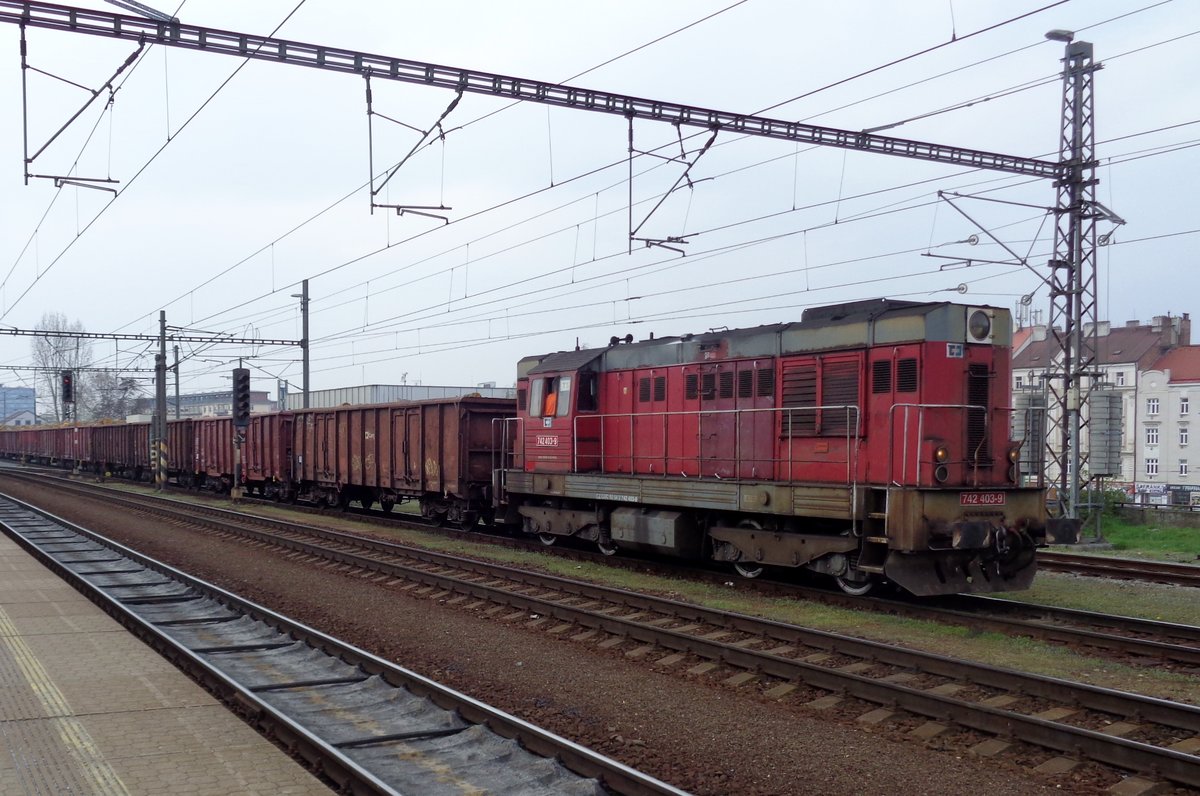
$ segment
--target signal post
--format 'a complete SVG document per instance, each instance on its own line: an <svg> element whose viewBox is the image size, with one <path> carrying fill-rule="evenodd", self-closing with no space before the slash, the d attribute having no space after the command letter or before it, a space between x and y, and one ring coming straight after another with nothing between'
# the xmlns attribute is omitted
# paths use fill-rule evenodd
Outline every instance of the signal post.
<svg viewBox="0 0 1200 796"><path fill-rule="evenodd" d="M232 419L234 452L233 465L233 484L231 490L231 499L235 501L242 497L243 484L242 473L242 446L244 442L246 430L249 424L251 404L250 397L250 369L240 367L233 370L232 379Z"/></svg>

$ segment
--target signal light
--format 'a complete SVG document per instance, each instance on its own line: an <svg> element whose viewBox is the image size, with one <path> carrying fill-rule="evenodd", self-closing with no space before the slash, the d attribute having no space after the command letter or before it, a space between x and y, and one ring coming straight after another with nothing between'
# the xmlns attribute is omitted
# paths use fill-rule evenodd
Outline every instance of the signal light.
<svg viewBox="0 0 1200 796"><path fill-rule="evenodd" d="M70 370L63 370L61 373L61 399L63 403L75 403L73 372Z"/></svg>
<svg viewBox="0 0 1200 796"><path fill-rule="evenodd" d="M234 426L247 427L250 419L250 370L245 368L237 368L233 370L232 410Z"/></svg>

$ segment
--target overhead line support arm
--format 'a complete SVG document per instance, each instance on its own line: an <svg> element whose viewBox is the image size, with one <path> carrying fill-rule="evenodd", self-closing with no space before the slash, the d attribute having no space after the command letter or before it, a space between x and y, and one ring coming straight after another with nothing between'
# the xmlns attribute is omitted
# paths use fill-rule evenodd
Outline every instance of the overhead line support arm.
<svg viewBox="0 0 1200 796"><path fill-rule="evenodd" d="M465 92L722 131L883 154L1056 180L1064 175L1061 163L821 126L693 106L480 71L445 66L339 48L60 5L20 0L0 0L0 22L150 43L362 75Z"/></svg>

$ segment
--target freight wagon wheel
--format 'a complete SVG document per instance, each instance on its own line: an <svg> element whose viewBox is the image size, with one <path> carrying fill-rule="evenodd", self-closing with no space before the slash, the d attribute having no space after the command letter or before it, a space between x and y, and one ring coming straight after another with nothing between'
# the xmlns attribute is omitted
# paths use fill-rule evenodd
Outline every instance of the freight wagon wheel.
<svg viewBox="0 0 1200 796"><path fill-rule="evenodd" d="M606 556L614 556L618 551L618 544L610 540L607 542L601 539L597 543L599 551Z"/></svg>
<svg viewBox="0 0 1200 796"><path fill-rule="evenodd" d="M386 498L380 498L380 507L384 513L392 513L396 503L394 499Z"/></svg>
<svg viewBox="0 0 1200 796"><path fill-rule="evenodd" d="M539 540L544 546L549 547L555 545L558 539L557 535L550 533L542 533L537 535Z"/></svg>

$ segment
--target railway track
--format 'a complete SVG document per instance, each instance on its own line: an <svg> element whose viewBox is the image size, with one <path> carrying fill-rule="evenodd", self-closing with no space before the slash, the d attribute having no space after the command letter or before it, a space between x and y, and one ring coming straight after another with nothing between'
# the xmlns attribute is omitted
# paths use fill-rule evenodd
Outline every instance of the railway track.
<svg viewBox="0 0 1200 796"><path fill-rule="evenodd" d="M0 522L14 539L128 628L205 685L246 718L336 782L342 792L362 794L457 792L510 792L560 794L683 794L677 789L455 691L300 624L26 504L0 494Z"/></svg>
<svg viewBox="0 0 1200 796"><path fill-rule="evenodd" d="M818 707L854 697L876 706L861 717L866 721L884 720L898 709L927 719L928 733L951 724L996 736L982 745L994 754L1016 739L1058 754L1088 758L1120 769L1147 773L1187 787L1200 787L1200 708L1055 678L1032 675L932 654L482 562L215 508L102 490L106 498L135 510L208 528L216 533L286 550L294 558L378 578L416 598L434 599L500 621L527 623L553 635L624 652L628 658L666 669L687 668L695 676L723 676L734 686L758 679L766 696L784 700L804 687L821 694L808 704Z"/></svg>
<svg viewBox="0 0 1200 796"><path fill-rule="evenodd" d="M1200 566L1184 564L1066 553L1051 551L1038 551L1038 566L1046 570L1098 577L1146 581L1189 587L1200 587Z"/></svg>
<svg viewBox="0 0 1200 796"><path fill-rule="evenodd" d="M763 579L737 581L740 587L768 595L815 601L855 610L871 610L915 619L964 626L973 630L1034 638L1115 656L1136 665L1175 665L1200 668L1200 626L1187 625L1032 604L986 596L964 595L925 599L884 596L852 597L837 591L788 582ZM540 543L507 536L486 535L447 527L437 527L418 517L350 509L352 515L383 527L415 528L518 549L547 551ZM574 559L640 569L650 566L674 576L725 582L728 574L667 561L603 556L593 551L558 545L552 551ZM64 478L58 472L46 471L61 488L94 491L100 489L111 494L112 490ZM332 509L291 505L289 509L320 516L330 516ZM250 500L261 505L275 506L274 501ZM212 505L214 512L227 511L223 506ZM198 508L208 503L190 503Z"/></svg>

